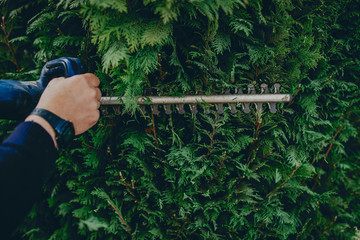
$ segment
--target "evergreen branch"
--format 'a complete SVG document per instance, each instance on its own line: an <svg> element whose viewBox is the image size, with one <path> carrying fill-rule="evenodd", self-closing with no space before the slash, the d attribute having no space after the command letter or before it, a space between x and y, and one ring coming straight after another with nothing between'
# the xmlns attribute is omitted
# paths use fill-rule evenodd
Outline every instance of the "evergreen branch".
<svg viewBox="0 0 360 240"><path fill-rule="evenodd" d="M121 220L123 224L126 228L127 233L128 232L132 232L132 230L128 225L122 216L113 204L108 200L107 199L108 204L112 207L115 212L119 217Z"/></svg>
<svg viewBox="0 0 360 240"><path fill-rule="evenodd" d="M18 72L21 73L22 71L19 65L15 55L14 51L12 47L9 39L9 35L7 31L6 32L6 27L5 18L6 17L2 16L2 23L1 25L3 32L5 36L6 41L5 45L6 44L12 56L14 63L16 66Z"/></svg>

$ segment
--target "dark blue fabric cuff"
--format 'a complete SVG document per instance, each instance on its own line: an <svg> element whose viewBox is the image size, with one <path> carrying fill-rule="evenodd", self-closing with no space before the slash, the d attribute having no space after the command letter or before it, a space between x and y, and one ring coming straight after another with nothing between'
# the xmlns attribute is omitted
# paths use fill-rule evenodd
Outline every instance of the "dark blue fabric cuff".
<svg viewBox="0 0 360 240"><path fill-rule="evenodd" d="M11 135L2 143L5 145L17 146L22 148L26 151L29 151L30 154L34 156L40 156L44 157L46 156L51 159L57 158L58 154L51 137L49 133L37 123L31 121L27 122L24 122L18 125Z"/></svg>

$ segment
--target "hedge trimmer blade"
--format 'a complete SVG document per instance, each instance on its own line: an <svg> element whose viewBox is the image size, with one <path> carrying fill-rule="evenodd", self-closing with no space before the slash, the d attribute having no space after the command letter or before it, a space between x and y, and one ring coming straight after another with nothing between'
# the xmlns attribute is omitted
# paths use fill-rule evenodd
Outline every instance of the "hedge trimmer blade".
<svg viewBox="0 0 360 240"><path fill-rule="evenodd" d="M184 114L186 104L191 113L195 114L198 112L197 107L198 104L204 104L203 108L205 113L210 113L210 104L214 104L219 114L224 113L223 104L229 104L229 106L231 113L237 113L237 104L240 103L244 113L250 113L250 104L255 104L256 111L262 111L263 107L263 104L267 104L271 113L276 113L276 103L289 102L291 98L290 94L279 94L280 84L274 84L274 93L270 93L267 84L261 84L261 91L258 95L253 84L249 84L247 94L244 94L241 88L236 88L234 94L230 94L230 90L228 88L223 95L193 95L180 97L174 96L141 96L137 97L137 104L139 104L142 112L146 113L146 106L150 106L151 111L156 115L160 114L159 105L162 106L166 114L171 114L173 110L172 105L175 105L176 109L179 114ZM126 97L101 97L101 104L106 111L108 106L113 106L115 113L120 115L120 105L123 105L126 101Z"/></svg>

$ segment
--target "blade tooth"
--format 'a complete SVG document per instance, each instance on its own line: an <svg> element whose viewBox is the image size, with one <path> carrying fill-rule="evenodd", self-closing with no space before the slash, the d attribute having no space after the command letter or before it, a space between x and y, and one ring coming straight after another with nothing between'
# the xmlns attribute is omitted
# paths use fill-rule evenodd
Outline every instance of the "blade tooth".
<svg viewBox="0 0 360 240"><path fill-rule="evenodd" d="M261 94L265 94L269 93L268 86L267 84L263 83L260 85L261 89ZM255 103L256 109L258 111L262 111L263 109L263 103Z"/></svg>
<svg viewBox="0 0 360 240"><path fill-rule="evenodd" d="M279 83L275 83L274 86L274 93L276 94L280 92L280 84Z"/></svg>
<svg viewBox="0 0 360 240"><path fill-rule="evenodd" d="M248 84L248 94L256 94L255 86L252 84Z"/></svg>
<svg viewBox="0 0 360 240"><path fill-rule="evenodd" d="M243 94L243 92L241 88L242 87L237 87L239 88L235 88L237 89L235 90L237 94Z"/></svg>
<svg viewBox="0 0 360 240"><path fill-rule="evenodd" d="M273 103L269 103L270 112L272 113L276 113L277 111L276 107L276 103L275 102ZM280 92L280 85L279 83L275 83L274 86L274 93L277 94Z"/></svg>
<svg viewBox="0 0 360 240"><path fill-rule="evenodd" d="M184 108L184 104L178 104L177 103L176 108L179 114L183 115L185 113Z"/></svg>
<svg viewBox="0 0 360 240"><path fill-rule="evenodd" d="M172 113L171 106L170 104L165 104L164 106L163 104L165 111L165 112L168 116L169 115Z"/></svg>
<svg viewBox="0 0 360 240"><path fill-rule="evenodd" d="M146 114L147 113L146 109L146 105L140 105L140 112L141 110L142 114Z"/></svg>
<svg viewBox="0 0 360 240"><path fill-rule="evenodd" d="M257 112L262 112L263 108L263 104L261 103L255 103L255 107Z"/></svg>
<svg viewBox="0 0 360 240"><path fill-rule="evenodd" d="M264 83L262 83L261 86L261 93L264 94L268 94L269 92L268 85Z"/></svg>
<svg viewBox="0 0 360 240"><path fill-rule="evenodd" d="M229 106L232 114L235 114L237 112L236 105L235 103L230 103ZM228 88L226 88L225 91L225 95L231 95L230 89ZM235 93L237 93L237 89L235 89Z"/></svg>
<svg viewBox="0 0 360 240"><path fill-rule="evenodd" d="M264 94L269 94L269 89L267 84L263 83L262 85L261 83L261 92ZM272 107L270 103L267 103L270 110L271 110Z"/></svg>
<svg viewBox="0 0 360 240"><path fill-rule="evenodd" d="M218 112L219 114L223 114L224 112L223 108L223 104L219 103L221 104L215 104Z"/></svg>
<svg viewBox="0 0 360 240"><path fill-rule="evenodd" d="M276 103L269 103L270 112L272 113L276 113L277 111L276 107Z"/></svg>
<svg viewBox="0 0 360 240"><path fill-rule="evenodd" d="M189 107L192 113L193 114L197 114L198 112L197 108L197 104L189 104Z"/></svg>
<svg viewBox="0 0 360 240"><path fill-rule="evenodd" d="M241 88L242 87L238 87L236 88L235 89L235 94L241 95L242 93L243 95L243 92ZM244 111L244 103L241 103L241 106ZM236 109L236 105L237 106L235 103L235 109ZM235 114L237 111L237 110L234 112Z"/></svg>
<svg viewBox="0 0 360 240"><path fill-rule="evenodd" d="M120 106L114 106L113 108L115 115L120 115L121 113L121 111Z"/></svg>
<svg viewBox="0 0 360 240"><path fill-rule="evenodd" d="M149 105L151 106L151 110L153 114L158 115L159 115L160 111L159 112L158 105L156 104L154 105Z"/></svg>
<svg viewBox="0 0 360 240"><path fill-rule="evenodd" d="M243 111L243 112L247 114L250 113L249 103L245 103L244 106L245 104Z"/></svg>
<svg viewBox="0 0 360 240"><path fill-rule="evenodd" d="M248 113L250 113L250 103L244 103L242 104L243 108L243 112L247 114ZM253 94L257 93L255 91L254 85L253 84L249 84L248 87L248 94ZM241 94L242 94L242 90L240 89Z"/></svg>

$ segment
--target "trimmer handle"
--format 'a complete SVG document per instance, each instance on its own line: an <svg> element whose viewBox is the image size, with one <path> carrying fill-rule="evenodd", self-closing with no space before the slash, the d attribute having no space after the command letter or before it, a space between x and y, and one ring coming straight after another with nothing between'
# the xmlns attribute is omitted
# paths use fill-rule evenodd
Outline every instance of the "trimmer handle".
<svg viewBox="0 0 360 240"><path fill-rule="evenodd" d="M36 81L28 81L6 80L0 80L0 119L22 120L28 116L37 104L41 95L48 84L53 78L61 77L65 77L65 78L84 73L84 68L80 60L76 58L64 57L50 61L45 64L41 72L40 79Z"/></svg>

